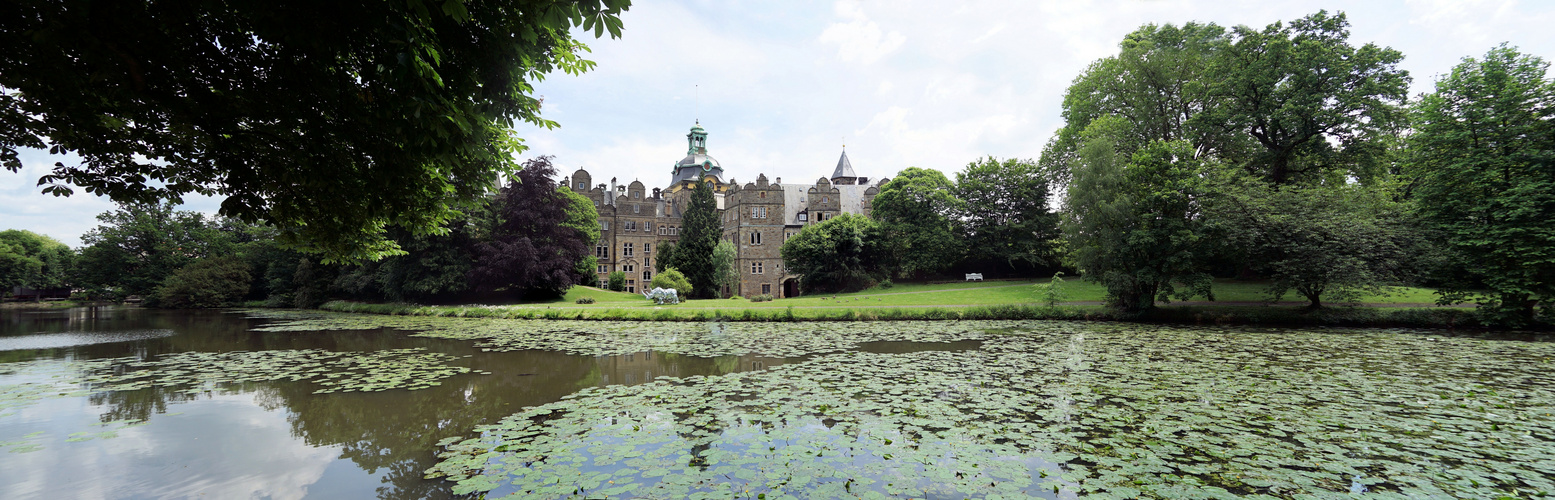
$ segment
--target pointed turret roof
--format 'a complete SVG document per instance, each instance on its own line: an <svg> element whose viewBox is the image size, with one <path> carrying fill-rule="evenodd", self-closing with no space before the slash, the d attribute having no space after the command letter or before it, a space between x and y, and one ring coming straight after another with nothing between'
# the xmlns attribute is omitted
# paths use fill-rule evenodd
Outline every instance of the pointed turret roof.
<svg viewBox="0 0 1555 500"><path fill-rule="evenodd" d="M857 177L853 169L844 149L833 173L831 179L846 178L855 178Z"/></svg>

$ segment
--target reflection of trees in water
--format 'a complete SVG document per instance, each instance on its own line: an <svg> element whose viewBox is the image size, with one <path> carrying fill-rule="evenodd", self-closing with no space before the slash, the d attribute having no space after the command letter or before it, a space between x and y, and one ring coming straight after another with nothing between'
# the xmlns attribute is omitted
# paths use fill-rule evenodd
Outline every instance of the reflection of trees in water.
<svg viewBox="0 0 1555 500"><path fill-rule="evenodd" d="M443 385L415 391L397 390L368 393L312 394L319 387L309 382L256 383L218 388L217 393L254 393L256 404L269 411L287 410L292 434L311 446L340 446L341 456L383 480L377 495L385 499L451 497L451 481L422 479L424 471L436 463L437 441L451 436L467 436L473 427L494 422L523 408L553 402L584 387L652 382L658 376L718 375L782 364L786 360L748 356L701 358L649 351L625 356L588 357L541 351L479 352L469 342L411 337L388 330L313 332L251 332L254 321L235 314L130 309L100 313L95 317L48 321L79 332L85 320L98 329L165 328L179 333L171 337L126 344L105 344L68 348L77 358L150 357L165 353L190 351L221 352L240 350L323 349L342 352L422 347L458 356L471 355L459 362L494 375L460 375L444 381ZM170 405L205 397L184 392L185 387L146 389L90 395L91 403L108 407L101 420L145 419L168 411Z"/></svg>
<svg viewBox="0 0 1555 500"><path fill-rule="evenodd" d="M125 420L146 420L157 414L164 414L168 412L168 405L192 400L200 397L200 395L187 393L177 389L162 387L153 387L132 391L118 391L94 393L87 397L92 405L106 406L107 410L99 415L100 422L109 422Z"/></svg>

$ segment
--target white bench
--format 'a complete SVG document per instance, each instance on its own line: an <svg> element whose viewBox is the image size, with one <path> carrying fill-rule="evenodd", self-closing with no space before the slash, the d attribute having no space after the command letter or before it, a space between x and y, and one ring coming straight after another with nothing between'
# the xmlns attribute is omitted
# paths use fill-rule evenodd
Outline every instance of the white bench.
<svg viewBox="0 0 1555 500"><path fill-rule="evenodd" d="M983 281L983 275L980 273L968 273L964 275L966 281Z"/></svg>

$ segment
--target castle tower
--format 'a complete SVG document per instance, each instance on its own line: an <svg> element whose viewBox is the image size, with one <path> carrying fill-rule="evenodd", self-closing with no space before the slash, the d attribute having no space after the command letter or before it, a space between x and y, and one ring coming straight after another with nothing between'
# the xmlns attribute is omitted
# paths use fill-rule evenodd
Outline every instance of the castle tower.
<svg viewBox="0 0 1555 500"><path fill-rule="evenodd" d="M843 151L835 169L830 179L832 185L855 185L858 179L849 160L844 146Z"/></svg>
<svg viewBox="0 0 1555 500"><path fill-rule="evenodd" d="M672 180L667 190L676 191L691 187L689 183L703 180L710 176L714 179L716 186L721 188L725 182L723 175L723 170L719 162L707 153L707 133L698 123L692 127L687 135L688 145L687 156L676 163L672 169Z"/></svg>

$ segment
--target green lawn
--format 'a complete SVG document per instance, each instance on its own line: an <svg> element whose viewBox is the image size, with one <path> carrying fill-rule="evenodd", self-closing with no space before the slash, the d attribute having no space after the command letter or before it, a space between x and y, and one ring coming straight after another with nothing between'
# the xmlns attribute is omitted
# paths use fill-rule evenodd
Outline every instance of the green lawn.
<svg viewBox="0 0 1555 500"><path fill-rule="evenodd" d="M906 283L883 289L878 287L854 293L810 295L766 302L751 302L746 299L689 300L675 307L686 308L887 307L927 307L932 306L1032 304L1040 301L1031 285L1049 281L1041 279L1028 281L996 281L934 284ZM512 305L508 307L583 307L588 308L657 307L637 293L615 292L577 285L569 291L564 298L552 301ZM1217 280L1214 287L1217 302L1262 302L1268 300L1264 283L1233 280ZM1390 294L1363 297L1362 302L1434 304L1436 294L1430 289L1397 286ZM1073 278L1064 281L1065 302L1098 302L1105 299L1105 291L1100 285ZM1305 301L1300 296L1287 292L1282 301ZM574 302L583 297L594 298L595 304L579 305ZM1195 301L1203 301L1204 297L1194 297Z"/></svg>

